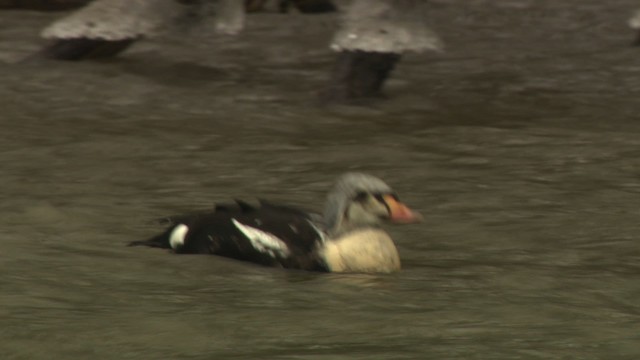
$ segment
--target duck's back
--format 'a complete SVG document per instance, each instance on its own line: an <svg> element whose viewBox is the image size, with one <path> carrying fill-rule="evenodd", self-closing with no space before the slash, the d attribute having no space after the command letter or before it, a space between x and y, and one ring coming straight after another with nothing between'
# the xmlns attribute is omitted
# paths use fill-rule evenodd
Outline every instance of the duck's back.
<svg viewBox="0 0 640 360"><path fill-rule="evenodd" d="M166 231L148 240L134 242L130 245L142 245L172 249L175 253L212 254L247 261L269 266L321 271L325 271L326 267L318 256L318 243L322 241L323 235L308 213L295 208L262 202L258 207L241 202L235 204L219 205L213 210L171 217L167 219L170 225Z"/></svg>

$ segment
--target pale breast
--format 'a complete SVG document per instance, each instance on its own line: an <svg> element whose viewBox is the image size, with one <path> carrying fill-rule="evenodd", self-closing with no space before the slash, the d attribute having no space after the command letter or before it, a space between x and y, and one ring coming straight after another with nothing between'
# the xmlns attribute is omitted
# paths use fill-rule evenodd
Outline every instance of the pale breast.
<svg viewBox="0 0 640 360"><path fill-rule="evenodd" d="M348 272L387 273L400 270L401 266L399 255L396 247L393 241L386 232L378 229L365 229L351 232L339 238L327 241L320 252L328 268L332 272Z"/></svg>

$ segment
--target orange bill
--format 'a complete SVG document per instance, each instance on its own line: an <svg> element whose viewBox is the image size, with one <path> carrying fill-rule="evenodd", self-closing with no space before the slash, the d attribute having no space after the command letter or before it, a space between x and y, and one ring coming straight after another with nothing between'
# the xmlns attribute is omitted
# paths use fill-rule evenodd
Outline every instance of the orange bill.
<svg viewBox="0 0 640 360"><path fill-rule="evenodd" d="M390 214L389 218L391 222L401 224L405 224L412 223L421 222L423 219L422 215L412 210L404 204L398 201L391 195L384 195L383 198L389 209Z"/></svg>

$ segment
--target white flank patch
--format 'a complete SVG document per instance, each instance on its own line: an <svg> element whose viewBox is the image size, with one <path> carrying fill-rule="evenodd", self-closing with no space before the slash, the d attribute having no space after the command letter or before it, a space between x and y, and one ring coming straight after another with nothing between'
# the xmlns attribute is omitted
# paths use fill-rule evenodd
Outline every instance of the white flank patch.
<svg viewBox="0 0 640 360"><path fill-rule="evenodd" d="M183 224L179 224L174 228L169 237L169 243L172 249L176 249L184 245L185 237L189 230L188 226Z"/></svg>
<svg viewBox="0 0 640 360"><path fill-rule="evenodd" d="M234 219L232 219L233 224L248 238L255 249L263 253L266 253L275 258L276 256L283 257L289 256L290 252L286 244L282 240L271 234L263 231L243 224Z"/></svg>

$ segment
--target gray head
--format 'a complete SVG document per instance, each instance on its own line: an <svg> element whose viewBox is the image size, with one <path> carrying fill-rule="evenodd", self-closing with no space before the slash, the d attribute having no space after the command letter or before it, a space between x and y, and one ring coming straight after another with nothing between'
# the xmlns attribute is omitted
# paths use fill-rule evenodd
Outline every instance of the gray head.
<svg viewBox="0 0 640 360"><path fill-rule="evenodd" d="M324 213L325 224L331 236L335 236L358 228L378 226L383 220L399 223L407 223L419 221L420 215L411 211L408 207L398 201L397 197L393 191L385 182L373 176L361 173L346 173L339 178L328 195Z"/></svg>

